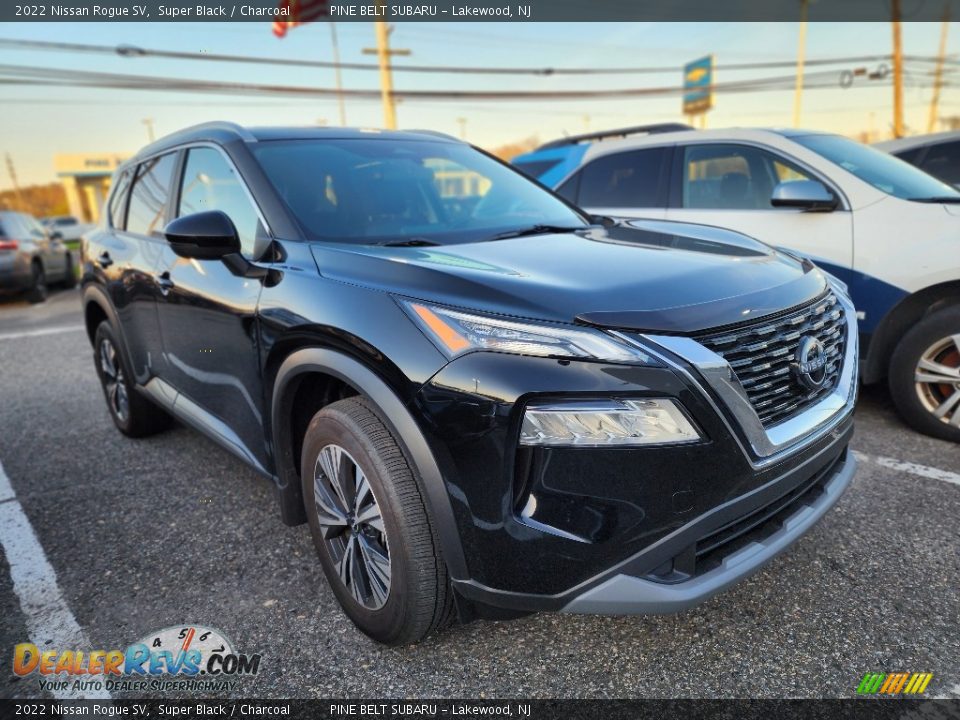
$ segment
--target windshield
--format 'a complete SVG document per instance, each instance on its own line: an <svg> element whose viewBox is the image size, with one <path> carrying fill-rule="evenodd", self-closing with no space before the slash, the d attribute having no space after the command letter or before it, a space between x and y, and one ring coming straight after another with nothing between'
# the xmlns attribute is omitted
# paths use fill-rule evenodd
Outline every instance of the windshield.
<svg viewBox="0 0 960 720"><path fill-rule="evenodd" d="M368 244L407 242L414 244L448 244L492 239L536 226L586 228L587 222L564 203L519 173L466 145L442 142L372 138L274 141L260 142L251 148L274 187L307 233L315 239Z"/></svg>
<svg viewBox="0 0 960 720"><path fill-rule="evenodd" d="M797 142L833 162L874 187L890 195L907 200L928 201L934 198L954 198L960 201L960 193L942 182L898 158L840 136L828 135L809 135L792 138Z"/></svg>

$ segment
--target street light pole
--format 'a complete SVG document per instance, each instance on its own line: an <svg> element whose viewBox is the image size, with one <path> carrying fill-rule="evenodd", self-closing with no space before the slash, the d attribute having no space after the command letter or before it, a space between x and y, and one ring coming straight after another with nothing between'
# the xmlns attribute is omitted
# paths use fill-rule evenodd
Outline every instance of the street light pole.
<svg viewBox="0 0 960 720"><path fill-rule="evenodd" d="M936 124L938 112L938 106L941 92L943 68L946 51L949 22L949 5L945 5L942 23L939 50L935 71L935 75L927 126L927 133L934 132Z"/></svg>
<svg viewBox="0 0 960 720"><path fill-rule="evenodd" d="M345 103L342 90L342 86L339 49L335 22L329 22L331 37L331 41L333 56L335 67L335 85L338 102L339 117L340 125L345 127L346 123Z"/></svg>
<svg viewBox="0 0 960 720"><path fill-rule="evenodd" d="M14 190L19 211L25 211L26 207L24 204L15 169L14 163L9 153L6 153L6 165Z"/></svg>
<svg viewBox="0 0 960 720"><path fill-rule="evenodd" d="M793 127L800 127L800 122L802 97L804 77L805 44L806 40L807 22L808 0L801 0L801 20L799 26L799 32L796 77L796 82L793 115Z"/></svg>
<svg viewBox="0 0 960 720"><path fill-rule="evenodd" d="M903 107L903 61L902 48L900 0L891 0L893 40L894 90L893 115L893 136L897 138L904 136Z"/></svg>
<svg viewBox="0 0 960 720"><path fill-rule="evenodd" d="M395 55L410 55L409 49L391 49L389 43L389 36L393 29L385 21L379 20L374 22L377 42L377 48L363 48L363 54L377 54L380 70L381 91L384 114L384 124L387 129L397 129L395 100L393 92L391 58Z"/></svg>
<svg viewBox="0 0 960 720"><path fill-rule="evenodd" d="M149 143L153 143L155 139L154 130L154 118L143 118L142 123L146 126Z"/></svg>

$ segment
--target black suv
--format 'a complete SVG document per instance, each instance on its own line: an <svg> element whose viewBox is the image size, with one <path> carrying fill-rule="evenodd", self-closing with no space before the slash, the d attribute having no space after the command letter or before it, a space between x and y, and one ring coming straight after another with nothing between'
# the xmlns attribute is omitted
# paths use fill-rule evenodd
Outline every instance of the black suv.
<svg viewBox="0 0 960 720"><path fill-rule="evenodd" d="M123 434L145 436L176 418L206 434L272 480L286 524L309 523L322 566L346 614L368 635L386 644L412 642L451 620L503 619L541 610L598 613L661 613L690 607L753 571L805 533L837 500L852 478L855 462L848 450L856 388L856 319L844 286L810 264L735 233L708 226L590 218L496 159L465 143L433 133L324 129L248 129L218 122L186 130L152 144L118 170L104 221L83 242L83 296L86 324L110 413Z"/></svg>

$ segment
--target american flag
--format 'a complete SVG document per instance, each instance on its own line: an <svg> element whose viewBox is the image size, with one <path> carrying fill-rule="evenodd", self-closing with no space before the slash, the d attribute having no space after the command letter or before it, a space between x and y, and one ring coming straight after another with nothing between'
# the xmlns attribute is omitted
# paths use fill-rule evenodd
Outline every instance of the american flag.
<svg viewBox="0 0 960 720"><path fill-rule="evenodd" d="M286 19L276 19L273 23L273 34L279 38L283 38L288 30L300 25L329 15L328 0L280 0L278 7L282 9L289 8L289 14L281 16Z"/></svg>

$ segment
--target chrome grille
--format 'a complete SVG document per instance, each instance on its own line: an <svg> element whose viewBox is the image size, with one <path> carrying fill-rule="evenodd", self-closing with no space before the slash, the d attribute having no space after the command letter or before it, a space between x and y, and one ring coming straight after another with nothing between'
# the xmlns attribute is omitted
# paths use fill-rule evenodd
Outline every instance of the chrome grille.
<svg viewBox="0 0 960 720"><path fill-rule="evenodd" d="M723 357L732 367L764 426L769 427L787 419L825 396L836 386L842 367L847 332L843 308L831 292L816 301L798 310L718 332L699 335L696 340ZM826 354L826 375L823 385L813 391L804 387L795 376L791 366L795 363L800 341L807 336L813 336L822 343Z"/></svg>

